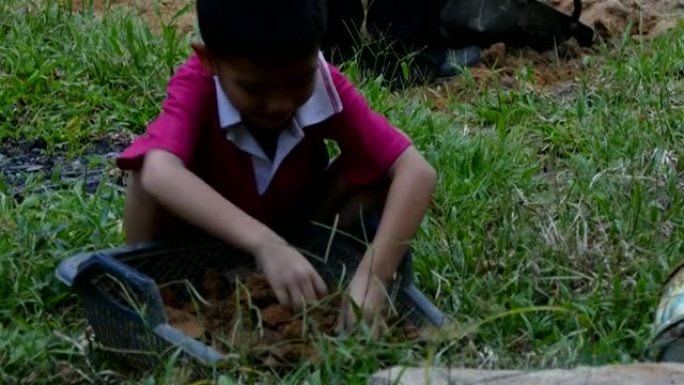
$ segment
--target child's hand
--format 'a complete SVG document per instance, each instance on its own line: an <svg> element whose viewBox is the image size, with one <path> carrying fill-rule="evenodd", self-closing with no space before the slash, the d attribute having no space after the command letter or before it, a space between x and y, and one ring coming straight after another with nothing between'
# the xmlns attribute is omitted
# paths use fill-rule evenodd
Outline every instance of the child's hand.
<svg viewBox="0 0 684 385"><path fill-rule="evenodd" d="M359 314L362 318L362 320L371 326L375 335L379 334L384 325L384 321L382 318L382 311L385 305L387 297L385 286L381 281L358 271L350 283L348 289L348 298L342 305L342 310L340 322L343 330L350 330L358 320Z"/></svg>
<svg viewBox="0 0 684 385"><path fill-rule="evenodd" d="M306 258L294 248L282 242L266 242L255 254L256 260L261 267L279 302L283 306L301 307L306 301L314 301L326 295L327 291L326 284Z"/></svg>

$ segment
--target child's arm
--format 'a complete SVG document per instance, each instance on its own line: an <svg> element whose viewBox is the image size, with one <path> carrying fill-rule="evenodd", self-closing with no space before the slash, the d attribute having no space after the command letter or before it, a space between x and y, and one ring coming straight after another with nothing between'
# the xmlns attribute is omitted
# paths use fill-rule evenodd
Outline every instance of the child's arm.
<svg viewBox="0 0 684 385"><path fill-rule="evenodd" d="M374 240L359 265L349 285L349 296L363 309L366 319L373 317L385 302L386 296L385 286L393 276L408 248L410 242L416 234L421 222L427 211L436 185L436 172L412 145L404 151L389 170L390 187L381 221ZM350 322L352 318L348 317L345 321Z"/></svg>
<svg viewBox="0 0 684 385"><path fill-rule="evenodd" d="M364 97L348 79L333 66L328 66L344 110L337 115L328 135L339 144L341 155L335 162L345 181L352 188L371 185L389 176L390 186L380 224L373 241L351 280L348 290L352 300L362 307L367 318L375 315L386 299L385 285L392 277L416 233L427 210L436 184L436 173L412 145L408 137L392 125L386 117L371 109ZM341 320L351 322L353 314L347 311L348 316ZM347 305L342 310L349 310Z"/></svg>
<svg viewBox="0 0 684 385"><path fill-rule="evenodd" d="M312 266L298 251L291 247L269 228L231 203L185 167L181 159L172 153L162 150L152 150L145 157L141 173L142 187L161 204L180 218L204 230L227 243L254 255L264 272L278 299L281 304L299 306L303 300L313 300L326 294L326 285Z"/></svg>

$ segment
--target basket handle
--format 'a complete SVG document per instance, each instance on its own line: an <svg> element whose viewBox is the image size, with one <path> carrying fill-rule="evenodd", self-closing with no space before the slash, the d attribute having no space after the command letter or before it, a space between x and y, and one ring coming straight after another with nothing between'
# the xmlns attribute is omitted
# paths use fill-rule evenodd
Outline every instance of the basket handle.
<svg viewBox="0 0 684 385"><path fill-rule="evenodd" d="M432 326L439 327L443 326L449 322L449 318L428 299L413 283L412 283L402 288L404 295L408 297L415 305L416 311L421 314L424 319Z"/></svg>
<svg viewBox="0 0 684 385"><path fill-rule="evenodd" d="M65 261L66 267L59 266L64 269L68 268L73 270L70 272L71 278L71 282L66 282L71 285L77 285L81 278L89 276L91 271L99 271L111 275L125 285L135 290L142 296L143 304L145 311L143 316L146 321L152 327L162 324L167 323L167 318L161 295L158 287L155 281L150 277L104 253L98 252L86 256L81 255L70 258L71 261Z"/></svg>
<svg viewBox="0 0 684 385"><path fill-rule="evenodd" d="M121 247L114 252L110 251L98 252L91 254L79 254L64 260L55 271L58 279L69 286L77 286L82 279L87 279L94 271L109 274L117 279L122 283L134 289L142 295L145 314L141 315L157 336L167 341L173 346L179 347L187 354L208 365L215 365L225 358L223 354L197 340L193 339L169 324L161 295L157 284L153 279L111 256L123 251L133 251L151 248L150 244L136 247Z"/></svg>

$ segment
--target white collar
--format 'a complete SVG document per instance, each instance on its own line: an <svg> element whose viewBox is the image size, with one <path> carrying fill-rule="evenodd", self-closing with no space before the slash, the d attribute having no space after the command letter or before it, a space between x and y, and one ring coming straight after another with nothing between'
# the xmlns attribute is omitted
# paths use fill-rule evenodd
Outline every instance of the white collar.
<svg viewBox="0 0 684 385"><path fill-rule="evenodd" d="M335 87L326 61L321 53L319 53L318 62L318 68L315 81L316 83L313 93L307 102L299 108L295 114L294 123L301 128L303 128L317 124L342 111L342 103ZM220 84L218 77L214 76L218 107L219 122L222 129L227 129L236 125L242 122L240 114L232 104L224 92Z"/></svg>

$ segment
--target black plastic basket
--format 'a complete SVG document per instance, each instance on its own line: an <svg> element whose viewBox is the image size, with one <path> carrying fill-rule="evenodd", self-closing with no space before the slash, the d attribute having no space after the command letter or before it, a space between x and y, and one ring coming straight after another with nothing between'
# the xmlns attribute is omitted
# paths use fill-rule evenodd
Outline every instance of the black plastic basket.
<svg viewBox="0 0 684 385"><path fill-rule="evenodd" d="M219 365L227 357L201 341L191 338L169 324L158 285L173 281L186 280L199 288L206 272L209 268L226 276L238 276L253 269L254 259L249 256L214 240L196 243L157 243L123 247L76 255L62 262L56 271L57 276L77 294L84 314L94 334L95 341L112 355L117 356L133 367L144 368L157 364L167 353L179 350L183 357L190 357L204 365ZM329 231L317 231L304 236L300 242L295 244L309 260L329 285L340 285L354 270L364 250L360 242L338 233L332 238ZM410 255L408 253L390 290L393 305L404 320L418 327L443 325L448 319L414 286Z"/></svg>

